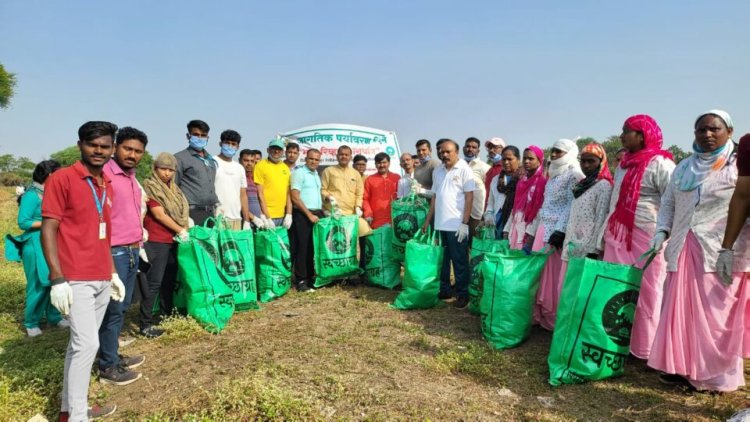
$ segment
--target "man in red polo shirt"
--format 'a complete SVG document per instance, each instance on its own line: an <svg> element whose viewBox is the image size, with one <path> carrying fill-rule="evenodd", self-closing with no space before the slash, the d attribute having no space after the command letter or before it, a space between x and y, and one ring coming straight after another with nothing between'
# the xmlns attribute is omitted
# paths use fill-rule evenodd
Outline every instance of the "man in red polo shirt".
<svg viewBox="0 0 750 422"><path fill-rule="evenodd" d="M73 165L53 173L46 182L42 210L41 240L51 282L51 303L70 321L70 337L66 354L60 419L80 421L113 413L116 406L88 408L87 398L92 364L99 346L98 330L110 299L121 301L125 298L125 288L118 276L110 252L110 211L112 195L111 181L103 172L103 167L112 155L113 138L118 126L108 122L92 121L81 126L78 131L81 159Z"/></svg>

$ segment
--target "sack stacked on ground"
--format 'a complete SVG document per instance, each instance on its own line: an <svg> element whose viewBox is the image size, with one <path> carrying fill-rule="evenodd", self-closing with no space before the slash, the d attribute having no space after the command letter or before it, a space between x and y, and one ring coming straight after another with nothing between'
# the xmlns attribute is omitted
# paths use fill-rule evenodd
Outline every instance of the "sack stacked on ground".
<svg viewBox="0 0 750 422"><path fill-rule="evenodd" d="M495 252L506 252L509 248L508 240L499 240L495 239L495 227L484 226L476 228L476 235L472 240L472 244L470 254L470 261L471 279L468 287L469 299L468 310L471 314L480 315L480 307L479 305L482 292L483 282L480 269L480 265L486 253Z"/></svg>
<svg viewBox="0 0 750 422"><path fill-rule="evenodd" d="M365 237L365 247L363 252L365 257L365 270L368 281L374 285L391 289L397 286L401 283L400 276L400 266L394 257L392 244L393 232L390 225L385 225L373 230L371 234Z"/></svg>
<svg viewBox="0 0 750 422"><path fill-rule="evenodd" d="M622 374L624 370L624 364L629 352L630 335L643 270L630 266L605 262L586 258L576 258L571 256L562 289L548 361L550 385L570 384L602 379Z"/></svg>
<svg viewBox="0 0 750 422"><path fill-rule="evenodd" d="M392 226L394 234L393 237L394 257L399 263L404 262L405 256L405 244L414 237L421 228L425 221L429 206L426 200L413 193L392 202L391 207Z"/></svg>
<svg viewBox="0 0 750 422"><path fill-rule="evenodd" d="M290 290L292 276L288 232L283 226L267 230L258 230L254 236L254 243L256 254L256 270L258 293L261 302L265 303L281 297Z"/></svg>
<svg viewBox="0 0 750 422"><path fill-rule="evenodd" d="M526 255L523 251L511 249L501 253L486 253L484 259L480 265L483 279L483 289L480 301L480 307L482 331L486 339L493 348L500 349L511 348L518 345L527 338L530 332L533 320L533 310L536 293L539 287L539 279L547 258L547 254L536 252Z"/></svg>
<svg viewBox="0 0 750 422"><path fill-rule="evenodd" d="M314 258L316 277L313 287L320 287L329 284L335 280L356 275L360 272L357 256L357 246L359 218L355 215L348 216L337 216L322 218L313 227Z"/></svg>
<svg viewBox="0 0 750 422"><path fill-rule="evenodd" d="M444 254L444 250L439 241L439 233L431 231L425 234L418 230L417 235L406 243L403 289L393 302L392 307L403 310L412 309L423 309L435 307L439 301L438 296L440 288L440 275Z"/></svg>
<svg viewBox="0 0 750 422"><path fill-rule="evenodd" d="M192 317L202 325L208 332L217 333L223 330L234 312L234 301L232 292L222 279L221 270L221 260L218 239L218 230L201 226L196 226L189 229L190 240L178 244L177 252L178 268L177 281L174 296L174 304L178 311Z"/></svg>

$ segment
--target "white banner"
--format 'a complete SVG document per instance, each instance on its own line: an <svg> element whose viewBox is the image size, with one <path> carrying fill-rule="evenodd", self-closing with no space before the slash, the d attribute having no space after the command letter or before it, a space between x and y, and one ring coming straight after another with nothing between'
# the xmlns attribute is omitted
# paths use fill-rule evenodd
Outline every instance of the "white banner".
<svg viewBox="0 0 750 422"><path fill-rule="evenodd" d="M300 155L298 165L304 165L304 160L307 150L314 148L321 151L320 167L337 165L336 153L338 148L343 145L349 146L352 150L352 159L357 153L367 157L367 169L365 174L369 175L376 172L374 158L377 153L384 152L390 156L390 171L397 174L401 175L402 171L400 167L400 150L395 132L361 126L344 124L318 124L289 131L280 135L290 141L297 142L300 146Z"/></svg>

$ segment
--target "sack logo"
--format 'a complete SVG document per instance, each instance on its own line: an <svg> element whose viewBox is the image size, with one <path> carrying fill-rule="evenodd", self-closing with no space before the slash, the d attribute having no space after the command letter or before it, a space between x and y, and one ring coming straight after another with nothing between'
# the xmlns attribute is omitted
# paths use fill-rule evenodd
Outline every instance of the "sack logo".
<svg viewBox="0 0 750 422"><path fill-rule="evenodd" d="M335 254L343 254L349 250L349 241L346 230L340 226L333 226L329 232L326 238L326 246L328 250Z"/></svg>
<svg viewBox="0 0 750 422"><path fill-rule="evenodd" d="M624 347L629 345L633 320L638 298L638 290L626 290L611 297L604 307L602 313L602 325L610 339L617 345Z"/></svg>
<svg viewBox="0 0 750 422"><path fill-rule="evenodd" d="M371 237L366 237L364 242L365 246L363 251L365 259L365 266L369 265L374 255L374 246L373 241L369 238Z"/></svg>
<svg viewBox="0 0 750 422"><path fill-rule="evenodd" d="M419 228L416 216L410 214L404 213L397 216L393 221L394 229L394 233L396 237L401 243L405 243L412 238Z"/></svg>

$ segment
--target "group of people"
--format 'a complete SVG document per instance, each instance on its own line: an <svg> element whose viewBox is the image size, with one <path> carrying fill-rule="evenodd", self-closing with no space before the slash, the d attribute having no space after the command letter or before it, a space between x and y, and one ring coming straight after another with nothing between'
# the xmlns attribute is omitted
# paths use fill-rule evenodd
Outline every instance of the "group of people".
<svg viewBox="0 0 750 422"><path fill-rule="evenodd" d="M299 165L300 145L277 138L269 142L264 160L261 150L240 149L241 135L232 129L221 132L218 155L208 153L209 124L197 119L187 123L187 148L174 154L160 153L154 158L152 175L140 185L134 171L146 151L147 135L137 129L98 121L84 123L77 132L81 159L66 169L49 159L36 165L33 184L21 198L18 222L24 233L16 237L27 278L26 328L29 336L41 335L40 322L44 316L50 325L69 326L70 338L65 361L61 419L81 420L114 412L114 406L88 408L87 400L90 369L98 352L100 381L124 386L142 377L132 369L142 364L146 356L123 356L118 350L129 340L122 335L124 314L132 300L139 267L146 275L146 287L141 289L139 332L147 339L160 336L159 317L170 314L177 273L176 244L189 240L189 227L219 221L234 230L266 230L282 226L289 231L295 289L310 292L315 276L312 228L327 215L358 215L373 229L391 224L391 204L396 199L418 194L431 204L422 230L437 230L445 250L438 297L462 309L469 303L469 250L478 226L509 242L510 247L530 253L544 249L550 253L541 277L534 318L543 327L553 331L562 286L569 257L584 257L631 265L650 252L657 256L644 272L631 335L631 353L661 372L663 382L688 384L705 390L732 391L744 384L743 357L750 357L750 289L744 279L750 265L748 214L750 202L750 136L746 135L737 146L732 140L733 123L726 111L712 110L695 119L693 154L675 166L670 153L663 149L661 129L651 116L635 115L624 121L614 178L610 172L605 148L596 142L579 149L575 141L560 138L548 153L534 145L521 149L495 137L484 142L489 160L480 160L481 140L471 137L462 146L447 137L436 142L437 158L432 158L432 144L424 138L416 143L416 153L399 156L403 176L390 172L390 156L383 152L374 157L376 173L365 177L366 160L344 145L337 149L337 164L318 172L322 152L313 148L305 150L304 163Z"/></svg>

